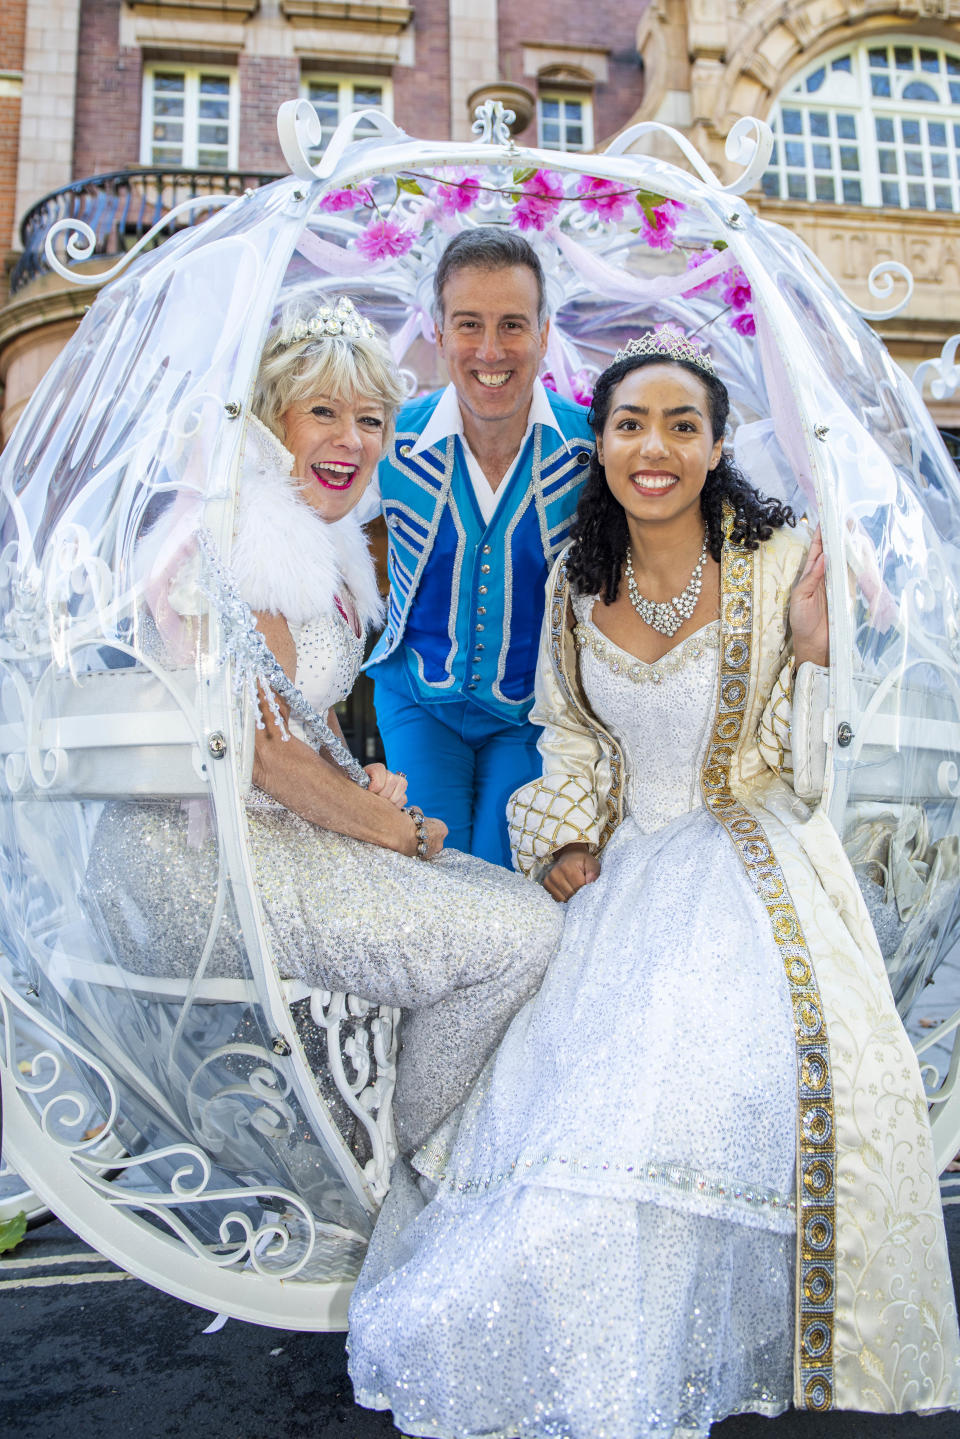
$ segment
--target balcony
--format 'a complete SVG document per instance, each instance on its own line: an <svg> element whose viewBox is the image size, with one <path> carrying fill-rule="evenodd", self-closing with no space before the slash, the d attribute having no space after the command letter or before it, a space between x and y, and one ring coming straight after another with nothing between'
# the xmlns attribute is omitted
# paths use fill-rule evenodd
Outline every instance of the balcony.
<svg viewBox="0 0 960 1439"><path fill-rule="evenodd" d="M95 233L94 251L77 265L86 269L95 268L97 261L106 262L132 248L144 235L178 204L190 198L210 194L238 195L278 178L278 173L226 171L222 170L145 168L118 171L78 180L45 196L26 213L20 227L22 251L11 274L9 291L11 300L28 286L51 273L44 250L47 235L56 222L67 218L85 221ZM159 231L150 246L158 245L173 232L191 223L190 211L172 220L169 228Z"/></svg>

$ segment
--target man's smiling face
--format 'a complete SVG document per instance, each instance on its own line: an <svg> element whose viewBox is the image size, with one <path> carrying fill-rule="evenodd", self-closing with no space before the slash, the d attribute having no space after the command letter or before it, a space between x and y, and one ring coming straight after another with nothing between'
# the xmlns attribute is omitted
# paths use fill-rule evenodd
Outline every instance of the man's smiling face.
<svg viewBox="0 0 960 1439"><path fill-rule="evenodd" d="M453 270L443 286L443 325L437 329L438 344L457 392L462 410L481 422L505 421L528 412L538 368L546 350L549 321L541 328L538 321L538 289L535 275L525 264L490 269L470 266Z"/></svg>

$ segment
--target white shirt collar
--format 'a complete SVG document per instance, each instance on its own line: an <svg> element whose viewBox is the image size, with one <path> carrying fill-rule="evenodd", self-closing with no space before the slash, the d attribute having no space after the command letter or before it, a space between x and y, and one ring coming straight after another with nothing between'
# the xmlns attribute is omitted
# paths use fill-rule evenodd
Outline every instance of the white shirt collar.
<svg viewBox="0 0 960 1439"><path fill-rule="evenodd" d="M464 439L463 419L455 386L451 383L444 390L437 405L412 450L412 454L418 454L454 435ZM525 431L520 447L525 443L535 424L551 428L563 439L563 433L550 404L546 389L538 376L534 383L533 393Z"/></svg>

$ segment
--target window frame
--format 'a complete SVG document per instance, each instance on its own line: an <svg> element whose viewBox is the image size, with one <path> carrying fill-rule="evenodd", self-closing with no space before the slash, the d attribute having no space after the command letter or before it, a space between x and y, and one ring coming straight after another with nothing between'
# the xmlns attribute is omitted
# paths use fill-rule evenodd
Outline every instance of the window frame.
<svg viewBox="0 0 960 1439"><path fill-rule="evenodd" d="M537 148L558 151L571 148L564 143L554 146L545 142L543 138L543 120L542 105L544 101L558 101L561 106L561 132L563 141L566 141L566 121L563 111L567 103L576 103L583 107L581 122L583 130L583 142L570 153L583 153L592 151L594 146L593 105L592 92L586 89L565 88L560 85L552 84L543 86L538 92L536 106Z"/></svg>
<svg viewBox="0 0 960 1439"><path fill-rule="evenodd" d="M365 105L358 107L352 103L354 89L362 87L380 86L383 101L379 107L389 120L393 118L393 99L392 78L388 75L378 73L364 74L360 72L340 73L308 70L301 72L299 91L300 97L311 103L309 88L311 84L322 84L338 87L338 125L358 108L370 108ZM314 156L318 155L329 141L329 137L311 152ZM345 92L350 97L345 101ZM331 135L336 130L334 125Z"/></svg>
<svg viewBox="0 0 960 1439"><path fill-rule="evenodd" d="M238 170L239 130L239 77L237 68L223 65L188 65L177 62L149 61L143 66L141 128L141 165L162 169L212 170L227 172ZM184 133L180 163L153 160L154 82L155 74L175 74L184 76ZM200 80L204 75L228 78L228 140L225 164L216 166L201 165L197 157L199 149L199 116Z"/></svg>
<svg viewBox="0 0 960 1439"><path fill-rule="evenodd" d="M768 118L774 133L776 162L769 165L762 181L765 197L796 203L843 204L947 215L960 213L960 98L952 99L951 92L960 96L960 46L930 36L882 34L863 38L823 53L797 73L776 99ZM846 142L858 150L858 169L844 172L839 151L845 141L837 135L841 115L854 117L855 139ZM940 101L904 99L900 91L919 80L942 92ZM849 58L849 98L829 94L843 85L842 79L835 84L831 72L842 74L839 63ZM814 146L831 145L831 167L815 166ZM801 132L786 133L783 112L800 112ZM891 95L873 94L873 76L890 76ZM801 144L805 151L803 163L787 163L786 145ZM827 95L805 87L821 70L826 71ZM827 116L828 135L813 136L812 115ZM929 124L943 124L945 134L943 145L930 142ZM817 192L817 178L833 181L833 200ZM844 180L860 182L860 198L844 195ZM894 153L894 171L881 171L881 151ZM935 53L939 64L936 73L923 66L923 53ZM878 123L888 120L894 139L878 139ZM918 140L905 139L904 123L917 123ZM911 187L923 187L924 205L911 203ZM871 55L886 50L888 66L871 65ZM908 67L898 63L896 51L912 51L912 64ZM805 195L789 193L800 174L804 181ZM908 173L907 163L920 164L919 173ZM946 165L947 175L933 173L937 165ZM896 185L898 200L892 200L890 187ZM950 206L936 202L949 196ZM948 61L958 67L952 73Z"/></svg>

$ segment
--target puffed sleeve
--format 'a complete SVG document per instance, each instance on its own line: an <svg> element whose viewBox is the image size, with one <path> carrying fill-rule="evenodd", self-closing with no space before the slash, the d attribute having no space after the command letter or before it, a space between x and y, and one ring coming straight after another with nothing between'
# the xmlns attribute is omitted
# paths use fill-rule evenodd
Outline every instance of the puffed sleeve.
<svg viewBox="0 0 960 1439"><path fill-rule="evenodd" d="M508 801L507 819L514 866L523 873L538 879L552 855L564 846L576 842L588 844L594 854L600 849L600 836L598 767L602 765L603 753L595 733L572 704L557 673L552 656L550 606L549 602L540 641L532 722L543 727L537 746L544 762L542 776L518 789ZM552 578L547 593L555 592Z"/></svg>

